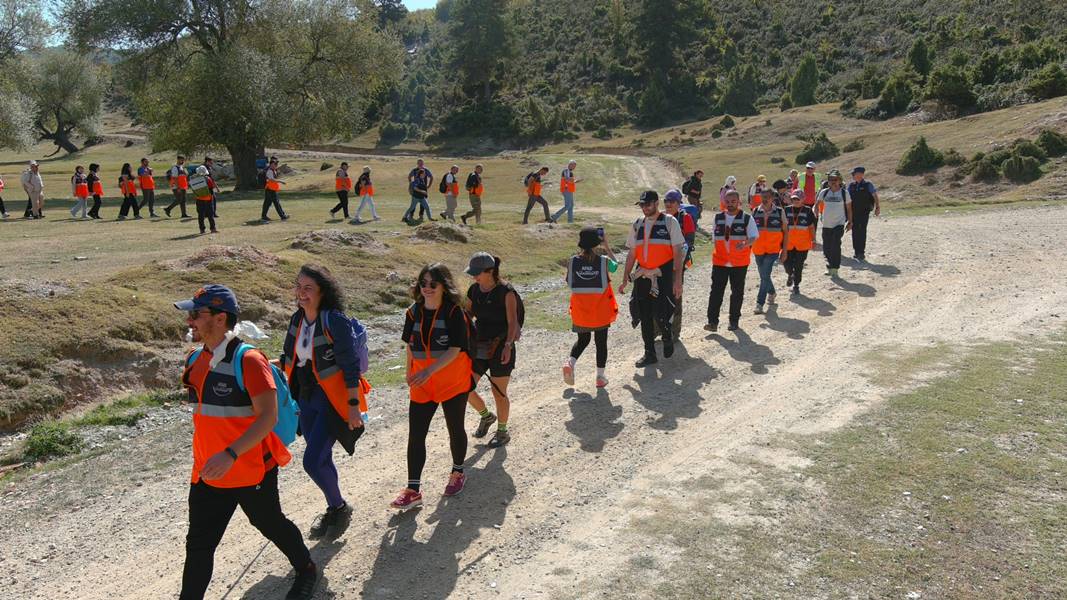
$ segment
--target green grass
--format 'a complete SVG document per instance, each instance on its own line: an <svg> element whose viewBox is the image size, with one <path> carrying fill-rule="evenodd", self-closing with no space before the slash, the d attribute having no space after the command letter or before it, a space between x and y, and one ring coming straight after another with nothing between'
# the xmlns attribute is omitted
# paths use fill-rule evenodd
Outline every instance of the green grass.
<svg viewBox="0 0 1067 600"><path fill-rule="evenodd" d="M746 462L741 469L756 474L745 485L724 489L720 482L684 482L684 499L658 500L648 516L633 520L630 532L648 544L672 547L682 554L665 569L640 558L608 580L600 596L694 598L773 597L793 598L902 597L913 591L925 598L1063 598L1067 592L1067 564L1061 558L1067 539L1067 505L1061 476L1067 469L1067 355L1062 350L1067 334L1036 344L989 344L964 353L941 354L931 366L929 349L876 366L884 380L911 381L917 368L939 367L952 373L913 391L892 396L884 405L835 433L797 440L789 446L809 467L775 467L759 462Z"/></svg>
<svg viewBox="0 0 1067 600"><path fill-rule="evenodd" d="M80 451L83 445L81 437L71 431L69 424L56 421L49 421L34 425L24 443L22 453L22 459L30 462L58 458L74 454Z"/></svg>

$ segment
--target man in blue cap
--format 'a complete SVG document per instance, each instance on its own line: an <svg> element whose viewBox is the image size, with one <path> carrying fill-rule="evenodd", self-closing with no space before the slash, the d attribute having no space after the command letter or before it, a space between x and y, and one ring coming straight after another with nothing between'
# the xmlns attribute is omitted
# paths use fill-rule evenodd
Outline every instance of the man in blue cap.
<svg viewBox="0 0 1067 600"><path fill-rule="evenodd" d="M865 168L857 165L851 172L853 180L848 187L848 193L852 200L853 224L851 235L856 260L864 263L867 237L867 231L870 215L873 210L875 216L880 216L880 202L877 190L873 183L865 180Z"/></svg>
<svg viewBox="0 0 1067 600"><path fill-rule="evenodd" d="M240 313L237 299L229 287L207 284L190 299L174 303L175 308L187 312L186 321L195 339L203 342L203 347L190 353L185 362L182 383L189 391L189 401L196 404L193 414L193 465L189 496L189 525L180 600L203 599L211 578L215 551L236 508L240 506L252 525L281 550L295 570L295 581L286 596L287 600L312 598L318 577L317 568L298 528L282 512L278 491L278 468L288 463L292 456L274 431L278 413L275 385L270 364L262 353L255 349L237 353L242 341L232 332Z"/></svg>

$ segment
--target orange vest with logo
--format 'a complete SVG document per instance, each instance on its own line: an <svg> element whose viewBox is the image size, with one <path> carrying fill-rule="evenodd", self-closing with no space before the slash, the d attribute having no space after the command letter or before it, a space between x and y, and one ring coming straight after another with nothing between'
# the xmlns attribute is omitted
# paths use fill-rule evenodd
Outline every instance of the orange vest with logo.
<svg viewBox="0 0 1067 600"><path fill-rule="evenodd" d="M667 215L661 212L649 229L649 238L645 240L645 223L647 218L638 219L633 225L635 234L636 246L631 251L636 252L637 262L642 268L651 269L658 268L673 260L674 256L674 248L671 242L670 230L667 224Z"/></svg>
<svg viewBox="0 0 1067 600"><path fill-rule="evenodd" d="M142 169L145 169L144 173L139 173L138 177L140 188L143 190L155 190L155 182L152 174L151 169L142 167Z"/></svg>
<svg viewBox="0 0 1067 600"><path fill-rule="evenodd" d="M416 303L408 309L408 317L412 319L414 324L409 342L409 348L412 356L411 373L416 373L432 365L451 348L445 315L450 315L461 308L446 301L439 308L430 313L433 320L428 338L423 337L424 330L422 320L423 308ZM436 372L421 386L411 386L409 393L411 401L416 403L443 402L472 389L472 362L467 352L461 351L451 363Z"/></svg>
<svg viewBox="0 0 1067 600"><path fill-rule="evenodd" d="M574 193L576 190L576 185L573 179L573 175L570 171L566 171L561 177L560 186L560 193ZM571 174L571 179L568 179L565 174Z"/></svg>
<svg viewBox="0 0 1067 600"><path fill-rule="evenodd" d="M179 169L179 173L176 177L172 178L171 184L173 188L184 190L188 189L188 176L184 166L176 165L176 168Z"/></svg>
<svg viewBox="0 0 1067 600"><path fill-rule="evenodd" d="M135 195L137 194L137 188L135 183L131 176L121 180L120 183L120 189L124 196Z"/></svg>
<svg viewBox="0 0 1067 600"><path fill-rule="evenodd" d="M762 204L752 213L752 218L755 219L759 232L759 236L753 244L753 253L757 255L780 254L785 230L783 210L775 206L769 211L764 211Z"/></svg>
<svg viewBox="0 0 1067 600"><path fill-rule="evenodd" d="M600 329L608 326L616 320L618 312L618 305L609 278L608 257L598 256L592 265L580 256L574 256L571 260L567 275L568 284L571 288L570 311L573 324L578 327L592 329Z"/></svg>
<svg viewBox="0 0 1067 600"><path fill-rule="evenodd" d="M193 465L191 483L201 481L200 472L207 460L232 444L251 427L256 418L251 398L238 384L233 362L237 347L243 342L235 336L225 348L226 355L214 368L210 367L211 353L202 350L191 365L187 359L181 382L189 391L189 400L196 404L193 416ZM222 488L246 487L259 484L269 469L287 464L292 457L278 435L271 431L258 446L238 456L229 471L220 479L204 481L210 486Z"/></svg>
<svg viewBox="0 0 1067 600"><path fill-rule="evenodd" d="M89 189L88 184L84 177L76 175L72 179L74 186L74 196L80 199L86 199L89 195Z"/></svg>
<svg viewBox="0 0 1067 600"><path fill-rule="evenodd" d="M328 318L321 312L313 325L311 366L316 380L335 410L343 419L347 419L349 409L347 388L341 368L335 361L332 336L322 326L323 319ZM302 331L305 326L302 310L298 312L291 320L281 359L283 370L291 385L293 371L296 364L295 344L301 339ZM360 412L368 412L367 394L373 389L365 378L361 377L357 393Z"/></svg>
<svg viewBox="0 0 1067 600"><path fill-rule="evenodd" d="M280 183L274 179L268 178L265 185L265 189L277 192L280 191ZM267 169L273 171L273 177L277 177L277 170Z"/></svg>
<svg viewBox="0 0 1067 600"><path fill-rule="evenodd" d="M351 178L339 170L335 177L335 191L346 191L350 190L352 186L352 182Z"/></svg>
<svg viewBox="0 0 1067 600"><path fill-rule="evenodd" d="M728 228L726 224L726 212L716 213L714 220L713 237L714 242L712 260L713 265L738 267L747 266L750 262L752 246L748 245L743 248L739 248L743 242L748 243L747 227L751 216L740 210Z"/></svg>
<svg viewBox="0 0 1067 600"><path fill-rule="evenodd" d="M813 243L811 228L815 223L815 216L810 207L802 206L798 209L793 206L787 206L785 210L786 220L789 231L786 247L787 250L809 251L812 247Z"/></svg>

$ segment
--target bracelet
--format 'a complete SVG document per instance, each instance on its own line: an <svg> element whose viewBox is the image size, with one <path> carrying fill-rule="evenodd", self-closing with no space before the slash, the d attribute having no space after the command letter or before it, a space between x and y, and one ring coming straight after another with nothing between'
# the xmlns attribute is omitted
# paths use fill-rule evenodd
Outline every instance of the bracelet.
<svg viewBox="0 0 1067 600"><path fill-rule="evenodd" d="M232 459L236 461L238 457L237 453L230 447L225 447L225 451Z"/></svg>

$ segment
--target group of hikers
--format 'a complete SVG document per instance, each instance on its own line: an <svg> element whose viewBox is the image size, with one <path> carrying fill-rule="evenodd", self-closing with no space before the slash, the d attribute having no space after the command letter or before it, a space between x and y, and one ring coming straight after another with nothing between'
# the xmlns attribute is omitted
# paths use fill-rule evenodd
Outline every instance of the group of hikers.
<svg viewBox="0 0 1067 600"><path fill-rule="evenodd" d="M238 505L254 526L283 552L296 572L287 599L311 598L320 575L299 529L281 510L277 469L292 460L287 446L297 434L280 430L282 423L295 419L306 442L302 467L322 492L327 506L307 530L308 539L335 538L348 528L353 510L342 493L332 450L338 443L351 455L365 427L368 398L366 329L346 313L343 287L325 267L307 263L297 273L294 289L295 310L290 317L280 356L274 361L233 334L241 311L235 294L224 285L207 285L174 307L186 312L186 322L199 346L188 353L181 380L194 404L193 465L189 495L189 522L181 599L202 598L210 582L215 551ZM501 276L501 259L486 252L476 252L464 272L470 279L465 295L449 268L440 262L424 266L413 279L402 331L409 396L406 482L388 506L401 512L421 506L428 429L440 405L448 433L451 465L442 496L452 497L464 490L468 440L465 418L468 404L479 417L472 435L480 439L494 431L486 446L497 449L511 441L509 387L526 312L519 292ZM774 303L773 264L784 263L792 293L799 294L805 260L820 221L828 275L836 278L843 230L854 230L860 213L878 209L877 192L857 166L847 188L838 170L831 170L809 207L806 190L819 186L811 176L814 164L791 182L753 190L748 213L742 209L741 195L731 177L720 193L720 210L710 219L712 275L705 330L717 331L725 287L730 284L729 330L739 328L745 277L753 254L761 280L755 313ZM663 356L670 359L680 332L681 300L702 207L699 170L683 187L665 192L661 211L659 193L647 189L635 203L643 212L630 228L619 293L633 285L629 303L632 326L640 326L645 351L636 364L639 369L657 363L656 337L661 335ZM579 230L576 253L565 263L572 329L577 336L561 368L564 384L574 386L577 362L591 342L595 344L595 387L607 387L608 332L620 312L611 277L620 267L602 228L587 226ZM488 375L495 413L477 391L477 384ZM856 259L864 252L854 236ZM288 399L295 399L295 408L285 409Z"/></svg>

